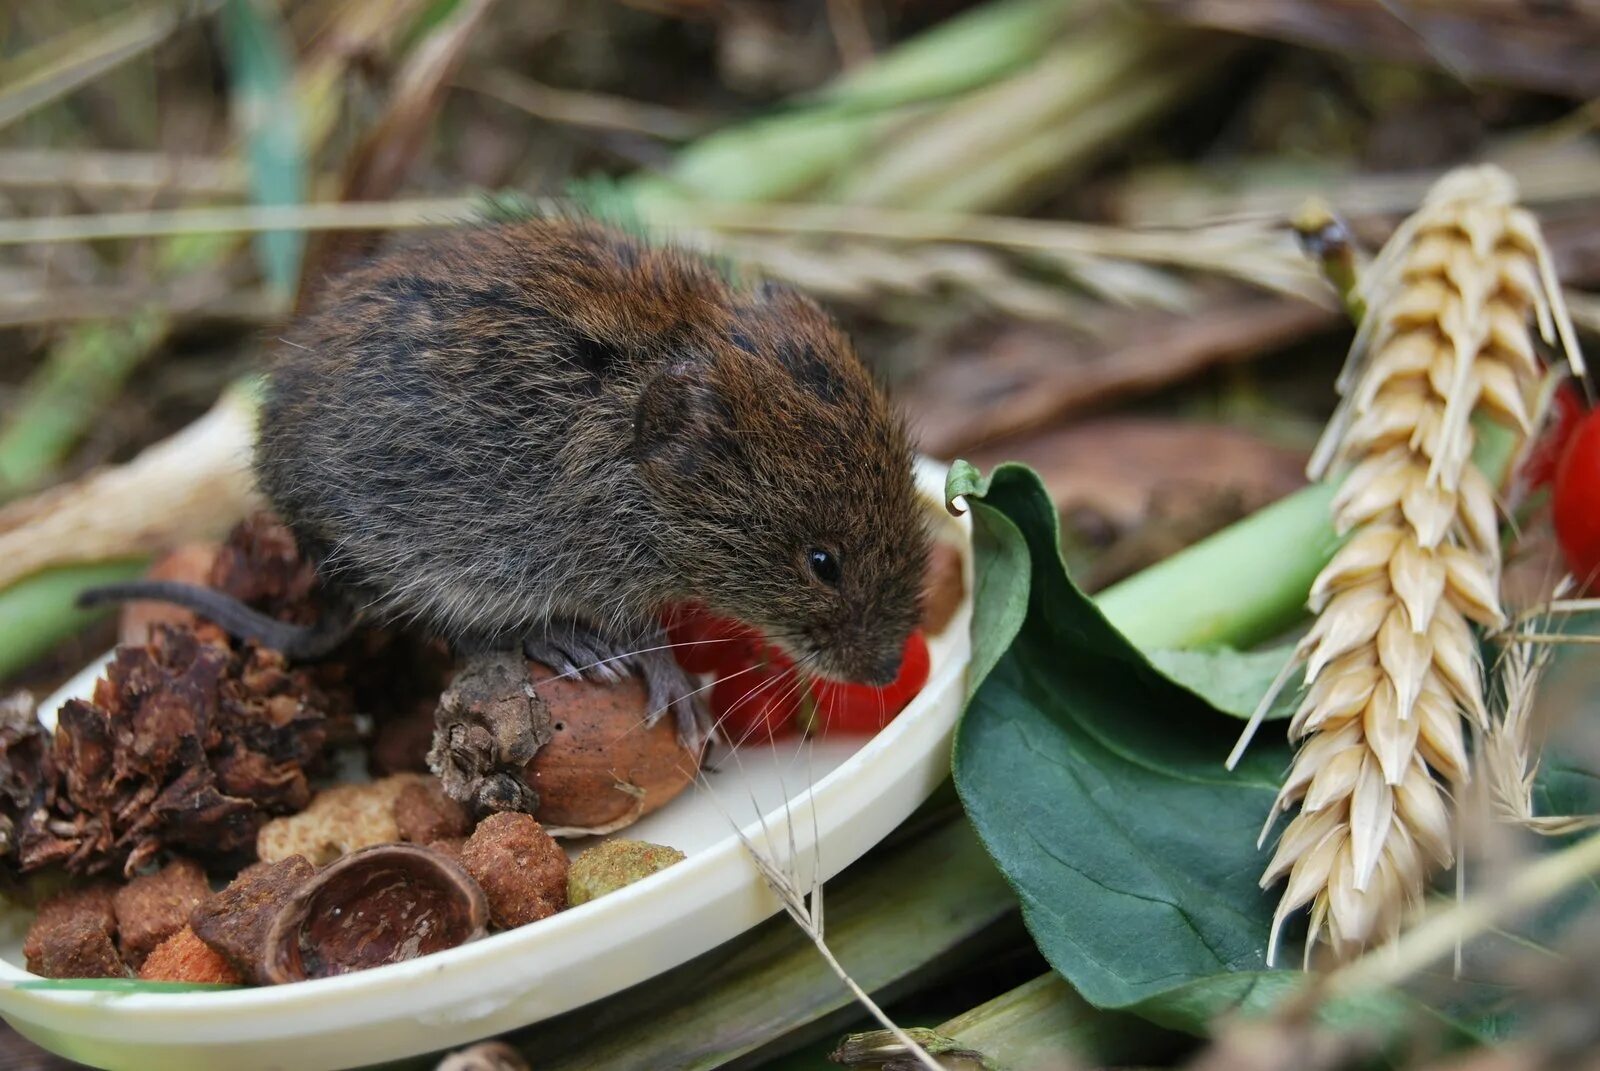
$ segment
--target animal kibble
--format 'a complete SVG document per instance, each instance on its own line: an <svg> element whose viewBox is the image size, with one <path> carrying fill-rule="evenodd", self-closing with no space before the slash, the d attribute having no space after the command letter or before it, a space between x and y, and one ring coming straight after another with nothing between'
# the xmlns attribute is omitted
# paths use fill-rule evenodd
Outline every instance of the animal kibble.
<svg viewBox="0 0 1600 1071"><path fill-rule="evenodd" d="M552 915L567 907L568 859L559 845L533 817L517 812L501 812L481 821L462 849L462 862L487 895L493 924L500 929L511 929Z"/></svg>
<svg viewBox="0 0 1600 1071"><path fill-rule="evenodd" d="M225 958L237 973L250 983L263 984L267 981L264 961L266 940L274 921L293 897L315 874L315 868L302 856L295 855L284 859L247 868L226 888L194 909L189 920L190 927L203 942Z"/></svg>
<svg viewBox="0 0 1600 1071"><path fill-rule="evenodd" d="M103 978L126 977L128 971L117 951L111 934L92 918L79 916L69 918L41 935L34 945L35 953L27 956L29 970L45 978Z"/></svg>
<svg viewBox="0 0 1600 1071"><path fill-rule="evenodd" d="M244 980L225 958L200 939L191 928L186 925L157 946L145 959L138 975L141 980L198 983L240 984Z"/></svg>
<svg viewBox="0 0 1600 1071"><path fill-rule="evenodd" d="M113 977L125 972L115 949L116 920L113 904L114 887L105 881L65 890L45 900L40 906L24 940L23 949L29 971L47 977ZM104 955L107 948L111 950L109 959ZM87 969L90 973L69 973Z"/></svg>
<svg viewBox="0 0 1600 1071"><path fill-rule="evenodd" d="M674 848L642 841L619 839L605 842L585 850L573 861L569 869L568 898L570 906L576 906L617 890L684 860L684 853Z"/></svg>
<svg viewBox="0 0 1600 1071"><path fill-rule="evenodd" d="M472 831L471 817L463 805L447 796L442 786L435 778L407 784L396 795L393 806L394 818L401 840L426 845L438 840L467 837Z"/></svg>
<svg viewBox="0 0 1600 1071"><path fill-rule="evenodd" d="M192 860L176 859L156 873L137 877L115 892L113 900L119 943L123 955L131 966L138 968L155 948L185 926L192 910L211 896L211 889L202 868Z"/></svg>

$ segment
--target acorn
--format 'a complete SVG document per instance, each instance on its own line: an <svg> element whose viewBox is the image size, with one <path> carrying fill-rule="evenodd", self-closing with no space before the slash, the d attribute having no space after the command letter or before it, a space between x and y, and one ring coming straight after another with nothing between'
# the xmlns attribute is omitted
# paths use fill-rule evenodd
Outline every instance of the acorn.
<svg viewBox="0 0 1600 1071"><path fill-rule="evenodd" d="M327 977L416 958L474 940L486 933L490 910L482 889L461 865L439 851L413 844L381 844L346 855L319 872L287 902L270 929L265 946L265 977L269 982L280 983Z"/></svg>

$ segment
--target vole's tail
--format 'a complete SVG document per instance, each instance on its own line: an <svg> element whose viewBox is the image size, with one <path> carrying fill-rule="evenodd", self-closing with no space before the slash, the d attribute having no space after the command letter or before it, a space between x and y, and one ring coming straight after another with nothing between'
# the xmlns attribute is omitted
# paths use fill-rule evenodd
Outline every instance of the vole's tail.
<svg viewBox="0 0 1600 1071"><path fill-rule="evenodd" d="M313 626L297 625L272 618L217 590L199 585L163 580L138 580L95 587L80 592L76 600L79 607L87 608L115 602L147 600L174 604L193 611L213 622L236 638L254 641L295 660L312 660L326 656L341 644L353 631L354 621L341 614L326 614L321 622Z"/></svg>

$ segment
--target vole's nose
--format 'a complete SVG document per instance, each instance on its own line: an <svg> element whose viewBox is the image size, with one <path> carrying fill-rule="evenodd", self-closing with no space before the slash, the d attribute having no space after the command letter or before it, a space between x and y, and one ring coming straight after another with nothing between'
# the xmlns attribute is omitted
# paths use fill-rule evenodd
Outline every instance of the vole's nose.
<svg viewBox="0 0 1600 1071"><path fill-rule="evenodd" d="M875 686L882 687L891 684L898 678L903 658L903 653L902 649L897 649L881 660L871 670L865 682Z"/></svg>

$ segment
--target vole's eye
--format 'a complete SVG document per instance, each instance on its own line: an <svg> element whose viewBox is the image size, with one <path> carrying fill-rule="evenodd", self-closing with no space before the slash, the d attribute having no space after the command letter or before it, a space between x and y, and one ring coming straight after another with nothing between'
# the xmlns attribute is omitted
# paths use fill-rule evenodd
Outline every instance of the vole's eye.
<svg viewBox="0 0 1600 1071"><path fill-rule="evenodd" d="M807 564L816 578L830 586L837 586L840 579L840 565L837 557L828 551L818 548L813 548L807 551Z"/></svg>

